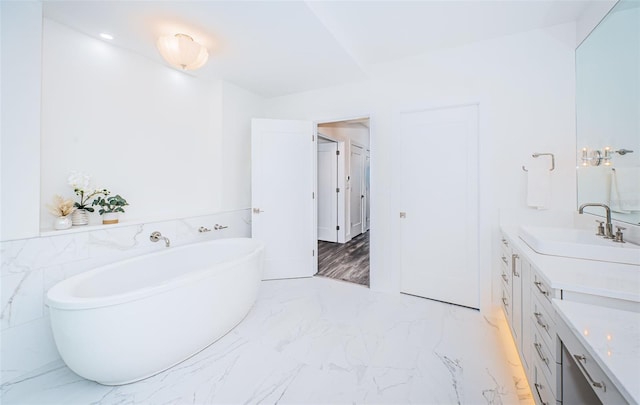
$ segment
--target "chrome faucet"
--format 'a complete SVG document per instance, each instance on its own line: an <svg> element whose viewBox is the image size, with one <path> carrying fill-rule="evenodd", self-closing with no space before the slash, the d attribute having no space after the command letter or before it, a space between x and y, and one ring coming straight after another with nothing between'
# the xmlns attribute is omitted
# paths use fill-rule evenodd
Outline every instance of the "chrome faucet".
<svg viewBox="0 0 640 405"><path fill-rule="evenodd" d="M161 232L155 231L153 232L152 232L150 236L150 240L153 242L157 242L162 239L163 241L164 239L165 245L166 247L170 247L170 242L169 238L162 236Z"/></svg>
<svg viewBox="0 0 640 405"><path fill-rule="evenodd" d="M612 228L611 217L611 212L610 208L606 204L598 203L585 203L580 206L578 210L578 214L582 214L585 207L593 206L596 207L603 207L606 212L606 220L605 227L604 238L610 239L614 239Z"/></svg>

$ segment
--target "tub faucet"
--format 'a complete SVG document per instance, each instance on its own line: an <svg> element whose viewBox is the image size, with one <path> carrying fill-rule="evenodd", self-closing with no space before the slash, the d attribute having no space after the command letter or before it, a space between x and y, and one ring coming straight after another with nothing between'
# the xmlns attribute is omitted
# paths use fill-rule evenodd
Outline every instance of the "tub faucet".
<svg viewBox="0 0 640 405"><path fill-rule="evenodd" d="M150 240L153 242L157 242L162 239L163 241L164 239L165 245L166 247L170 247L170 242L169 238L162 236L161 232L155 231L153 232L152 232L150 236Z"/></svg>
<svg viewBox="0 0 640 405"><path fill-rule="evenodd" d="M611 216L611 212L610 207L605 204L599 203L585 203L580 206L578 210L578 214L583 214L584 208L590 206L599 207L603 207L606 212L606 222L605 227L604 238L609 239L613 239L614 237L612 229Z"/></svg>

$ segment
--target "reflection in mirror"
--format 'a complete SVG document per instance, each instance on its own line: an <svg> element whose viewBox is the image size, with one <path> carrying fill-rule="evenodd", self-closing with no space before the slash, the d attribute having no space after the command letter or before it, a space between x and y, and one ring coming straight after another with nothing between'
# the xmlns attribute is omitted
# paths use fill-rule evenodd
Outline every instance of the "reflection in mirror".
<svg viewBox="0 0 640 405"><path fill-rule="evenodd" d="M606 204L611 207L613 219L629 223L640 224L640 3L636 0L620 0L616 5L576 50L576 98L578 162L577 171L578 205L589 202ZM585 209L585 211L602 216L602 211Z"/></svg>

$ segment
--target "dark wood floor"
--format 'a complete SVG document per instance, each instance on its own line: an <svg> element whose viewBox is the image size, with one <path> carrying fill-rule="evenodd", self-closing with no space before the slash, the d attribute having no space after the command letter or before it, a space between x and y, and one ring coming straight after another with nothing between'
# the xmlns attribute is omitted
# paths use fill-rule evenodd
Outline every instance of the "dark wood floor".
<svg viewBox="0 0 640 405"><path fill-rule="evenodd" d="M369 230L344 244L318 241L318 271L317 275L359 284L369 287Z"/></svg>

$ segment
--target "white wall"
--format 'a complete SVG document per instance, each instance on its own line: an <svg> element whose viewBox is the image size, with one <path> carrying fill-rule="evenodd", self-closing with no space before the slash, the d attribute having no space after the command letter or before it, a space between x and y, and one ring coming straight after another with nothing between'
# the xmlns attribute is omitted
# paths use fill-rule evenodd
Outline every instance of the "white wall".
<svg viewBox="0 0 640 405"><path fill-rule="evenodd" d="M399 111L418 107L455 105L461 103L478 102L480 114L480 226L481 310L491 309L492 239L496 238L500 210L516 211L523 221L543 221L559 215L571 223L571 212L575 207L575 147L574 68L575 24L565 24L549 28L481 42L458 48L439 51L391 63L367 67L370 81L271 99L266 107L269 117L330 121L332 117L371 116L371 176L372 180L371 287L377 290L398 291L398 264L397 245L398 219L396 201L392 194L394 173L393 155L396 117ZM532 152L553 152L556 156L556 169L553 174L552 204L548 212L539 212L526 208L526 177L520 166L530 164ZM442 211L432 215L450 215L443 200ZM454 153L444 150L424 153Z"/></svg>
<svg viewBox="0 0 640 405"><path fill-rule="evenodd" d="M369 128L360 124L352 123L337 122L335 123L318 124L318 130L319 134L325 134L339 139L348 143L353 142L361 146L365 149L368 149L370 144Z"/></svg>
<svg viewBox="0 0 640 405"><path fill-rule="evenodd" d="M55 22L44 19L42 115L41 227L46 230L52 219L44 207L56 193L73 197L73 190L66 184L69 172L75 170L91 174L97 186L125 196L130 205L126 210L126 219L165 219L216 212L220 209L221 169L221 110L222 96L221 83L201 80L67 28ZM94 213L92 220L99 223L100 218Z"/></svg>
<svg viewBox="0 0 640 405"><path fill-rule="evenodd" d="M39 231L39 221L40 191L38 179L40 171L40 121L42 14L42 6L40 2L14 2L1 1L0 5L1 19L1 118L0 141L1 157L0 240L16 239L36 236Z"/></svg>
<svg viewBox="0 0 640 405"><path fill-rule="evenodd" d="M222 131L221 160L223 169L222 173L220 194L222 210L228 209L247 208L251 206L251 119L262 116L263 98L230 83L223 82L222 87L223 100L222 111Z"/></svg>
<svg viewBox="0 0 640 405"><path fill-rule="evenodd" d="M599 23L610 10L614 7L618 0L601 0L597 1L591 1L585 9L582 14L576 22L576 46L580 45L582 42Z"/></svg>

